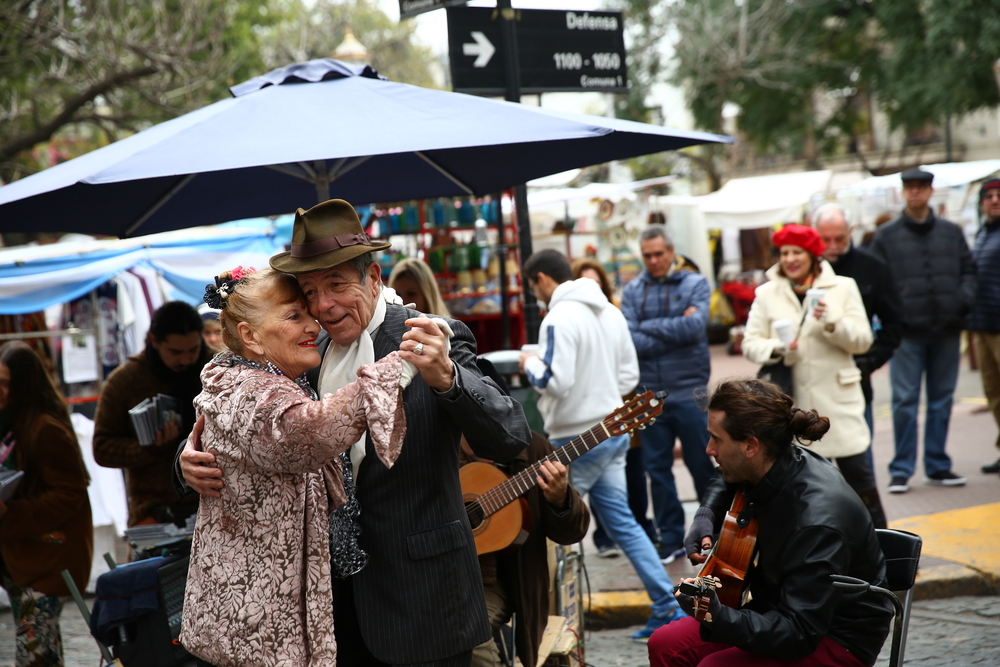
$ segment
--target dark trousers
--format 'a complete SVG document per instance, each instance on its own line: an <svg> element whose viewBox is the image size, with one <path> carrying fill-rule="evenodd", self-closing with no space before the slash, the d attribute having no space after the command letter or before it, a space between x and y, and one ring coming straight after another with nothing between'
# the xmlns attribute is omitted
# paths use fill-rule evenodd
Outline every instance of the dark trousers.
<svg viewBox="0 0 1000 667"><path fill-rule="evenodd" d="M836 465L847 482L862 500L871 517L875 528L887 528L887 523L883 507L882 507L870 461L870 447L866 452L848 457L836 458Z"/></svg>
<svg viewBox="0 0 1000 667"><path fill-rule="evenodd" d="M337 667L389 667L388 663L384 663L373 656L364 642L360 629L353 589L353 579L349 578L346 580L334 581L334 626L337 645ZM416 663L404 667L469 667L473 651L468 650L438 661L423 663Z"/></svg>

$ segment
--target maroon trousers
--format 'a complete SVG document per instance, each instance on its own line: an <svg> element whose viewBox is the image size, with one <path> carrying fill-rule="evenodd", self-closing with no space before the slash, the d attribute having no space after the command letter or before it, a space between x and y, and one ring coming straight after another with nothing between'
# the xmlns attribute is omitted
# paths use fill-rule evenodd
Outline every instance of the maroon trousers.
<svg viewBox="0 0 1000 667"><path fill-rule="evenodd" d="M867 667L845 648L829 638L824 638L814 653L800 659L777 659L751 653L728 644L705 642L700 638L700 623L690 616L663 626L653 634L648 643L650 667Z"/></svg>

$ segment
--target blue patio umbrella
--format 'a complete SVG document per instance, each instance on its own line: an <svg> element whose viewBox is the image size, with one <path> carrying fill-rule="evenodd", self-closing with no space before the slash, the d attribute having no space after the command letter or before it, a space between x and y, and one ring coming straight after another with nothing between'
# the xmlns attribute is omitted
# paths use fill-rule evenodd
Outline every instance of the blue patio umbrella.
<svg viewBox="0 0 1000 667"><path fill-rule="evenodd" d="M83 232L125 237L253 217L281 214L336 196L357 204L449 196L486 195L535 178L573 168L709 142L731 142L729 137L520 105L387 81L370 68L324 59L284 67L231 88L233 97L165 122L110 145L0 188L0 232Z"/></svg>

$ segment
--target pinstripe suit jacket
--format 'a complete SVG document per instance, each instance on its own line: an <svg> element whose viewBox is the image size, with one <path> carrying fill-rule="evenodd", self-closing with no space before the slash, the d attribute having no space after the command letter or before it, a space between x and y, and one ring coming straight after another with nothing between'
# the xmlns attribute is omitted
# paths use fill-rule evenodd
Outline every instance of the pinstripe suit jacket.
<svg viewBox="0 0 1000 667"><path fill-rule="evenodd" d="M359 623L365 644L377 659L398 666L437 661L473 648L491 637L476 550L464 505L458 474L459 440L463 432L477 456L502 461L513 459L530 441L531 435L520 405L503 394L489 378L483 376L475 364L475 342L470 330L460 321L448 320L454 332L451 355L462 392L451 401L438 396L418 375L404 392L407 433L401 453L391 470L381 465L368 439L368 452L359 469L356 482L360 507L361 543L371 558L367 566L352 578ZM388 304L386 316L373 341L376 360L399 348L407 319L420 313ZM312 372L309 380L315 383L318 373Z"/></svg>

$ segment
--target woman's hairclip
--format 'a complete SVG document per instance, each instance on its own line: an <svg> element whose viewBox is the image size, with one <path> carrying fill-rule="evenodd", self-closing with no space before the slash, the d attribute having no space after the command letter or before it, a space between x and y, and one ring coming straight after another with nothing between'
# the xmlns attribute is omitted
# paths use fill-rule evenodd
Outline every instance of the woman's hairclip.
<svg viewBox="0 0 1000 667"><path fill-rule="evenodd" d="M215 276L215 285L210 284L206 285L203 301L210 307L219 310L224 309L230 295L234 292L235 288L245 280L245 278L257 270L253 267L245 267L239 266L229 271L229 278L224 279L220 276Z"/></svg>

